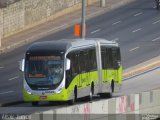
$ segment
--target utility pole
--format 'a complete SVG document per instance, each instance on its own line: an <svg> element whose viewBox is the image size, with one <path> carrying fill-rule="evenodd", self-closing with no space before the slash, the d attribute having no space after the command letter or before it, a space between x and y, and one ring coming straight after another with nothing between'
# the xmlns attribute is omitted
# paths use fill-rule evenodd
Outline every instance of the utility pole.
<svg viewBox="0 0 160 120"><path fill-rule="evenodd" d="M85 1L87 0L82 0L82 15L81 28L82 28L81 31L81 37L84 38L85 38L85 31L86 33L85 29L86 25L85 24L85 6L86 2Z"/></svg>

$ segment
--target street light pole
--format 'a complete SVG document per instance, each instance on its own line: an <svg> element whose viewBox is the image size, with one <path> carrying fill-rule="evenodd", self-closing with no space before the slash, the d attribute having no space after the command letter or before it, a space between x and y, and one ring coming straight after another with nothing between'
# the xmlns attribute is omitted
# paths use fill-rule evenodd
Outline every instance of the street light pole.
<svg viewBox="0 0 160 120"><path fill-rule="evenodd" d="M81 36L84 40L85 36L85 26L86 28L85 23L85 2L86 4L85 0L82 0L82 15L81 28L82 28L81 31Z"/></svg>

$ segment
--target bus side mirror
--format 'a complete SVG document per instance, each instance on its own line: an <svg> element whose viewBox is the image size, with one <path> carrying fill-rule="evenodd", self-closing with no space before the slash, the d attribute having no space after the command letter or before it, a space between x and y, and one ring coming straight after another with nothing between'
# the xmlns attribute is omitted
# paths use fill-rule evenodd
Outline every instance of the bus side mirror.
<svg viewBox="0 0 160 120"><path fill-rule="evenodd" d="M66 59L66 70L69 70L70 69L71 61L68 59Z"/></svg>
<svg viewBox="0 0 160 120"><path fill-rule="evenodd" d="M21 59L23 60L19 61L19 70L23 72L24 72L25 60L26 59Z"/></svg>

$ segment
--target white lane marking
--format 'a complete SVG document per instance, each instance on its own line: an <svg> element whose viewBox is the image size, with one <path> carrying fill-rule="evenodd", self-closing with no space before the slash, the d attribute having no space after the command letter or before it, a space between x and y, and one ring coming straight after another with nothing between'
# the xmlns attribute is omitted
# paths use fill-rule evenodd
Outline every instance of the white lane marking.
<svg viewBox="0 0 160 120"><path fill-rule="evenodd" d="M156 24L160 22L160 20L158 20L154 22L151 24Z"/></svg>
<svg viewBox="0 0 160 120"><path fill-rule="evenodd" d="M68 24L64 24L60 26L50 30L45 33L48 33L61 29L65 28L69 25Z"/></svg>
<svg viewBox="0 0 160 120"><path fill-rule="evenodd" d="M158 37L152 40L153 42L159 40L160 38L160 37Z"/></svg>
<svg viewBox="0 0 160 120"><path fill-rule="evenodd" d="M93 34L100 31L102 29L98 29L96 30L91 32L91 34Z"/></svg>
<svg viewBox="0 0 160 120"><path fill-rule="evenodd" d="M140 15L144 13L142 12L140 12L134 15L135 17Z"/></svg>
<svg viewBox="0 0 160 120"><path fill-rule="evenodd" d="M115 42L119 40L119 38L114 38L116 39L112 39L111 41L115 41Z"/></svg>
<svg viewBox="0 0 160 120"><path fill-rule="evenodd" d="M136 47L132 49L131 48L130 52L135 51L137 49L139 49L139 47Z"/></svg>
<svg viewBox="0 0 160 120"><path fill-rule="evenodd" d="M14 92L15 91L9 91L5 92L1 92L0 95L6 94Z"/></svg>
<svg viewBox="0 0 160 120"><path fill-rule="evenodd" d="M139 31L143 29L142 28L138 28L138 29L131 31L134 33Z"/></svg>
<svg viewBox="0 0 160 120"><path fill-rule="evenodd" d="M19 78L19 76L18 76L8 79L9 81Z"/></svg>
<svg viewBox="0 0 160 120"><path fill-rule="evenodd" d="M0 69L3 69L5 67L1 67L0 65Z"/></svg>
<svg viewBox="0 0 160 120"><path fill-rule="evenodd" d="M67 24L64 24L60 26L55 28L54 30L56 30L67 26Z"/></svg>
<svg viewBox="0 0 160 120"><path fill-rule="evenodd" d="M118 21L114 23L111 25L115 25L121 23L121 21Z"/></svg>

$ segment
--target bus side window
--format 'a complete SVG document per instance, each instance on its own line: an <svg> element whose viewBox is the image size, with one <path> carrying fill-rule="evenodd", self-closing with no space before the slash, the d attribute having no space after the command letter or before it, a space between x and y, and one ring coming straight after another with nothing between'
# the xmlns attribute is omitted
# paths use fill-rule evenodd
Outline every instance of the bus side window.
<svg viewBox="0 0 160 120"><path fill-rule="evenodd" d="M117 58L116 52L116 48L112 48L112 60L113 68L116 69L116 58L117 60L116 56Z"/></svg>
<svg viewBox="0 0 160 120"><path fill-rule="evenodd" d="M96 57L96 52L95 48L93 49L92 50L92 55L93 59L92 57L93 61L93 65L92 63L93 68L92 68L94 71L97 70L97 66Z"/></svg>
<svg viewBox="0 0 160 120"><path fill-rule="evenodd" d="M88 67L89 71L92 71L93 60L91 48L88 52L89 60Z"/></svg>
<svg viewBox="0 0 160 120"><path fill-rule="evenodd" d="M89 56L88 49L85 49L84 52L84 59L85 69L84 67L85 71L85 72L89 72L89 64L90 60L89 62Z"/></svg>
<svg viewBox="0 0 160 120"><path fill-rule="evenodd" d="M120 49L121 48L117 48L116 51L117 56L116 61L117 70L120 66L121 64L121 62Z"/></svg>
<svg viewBox="0 0 160 120"><path fill-rule="evenodd" d="M89 56L88 54L89 58L90 63L89 61L88 65L89 63L89 71L95 71L97 68L96 55L96 53L95 48L91 48L88 52Z"/></svg>
<svg viewBox="0 0 160 120"><path fill-rule="evenodd" d="M118 48L112 48L112 53L113 67L114 69L118 69L120 65L120 49Z"/></svg>
<svg viewBox="0 0 160 120"><path fill-rule="evenodd" d="M66 87L68 87L71 82L77 74L77 69L76 71L77 65L76 60L76 56L75 52L72 52L68 54L67 57L69 60L70 58L71 64L70 70L67 70L66 73Z"/></svg>
<svg viewBox="0 0 160 120"><path fill-rule="evenodd" d="M117 59L120 63L121 59L121 57L120 54L121 56L120 52L120 48L117 48Z"/></svg>
<svg viewBox="0 0 160 120"><path fill-rule="evenodd" d="M106 52L105 47L101 47L101 54L102 64L102 68L103 70L106 69Z"/></svg>
<svg viewBox="0 0 160 120"><path fill-rule="evenodd" d="M80 64L80 73L85 73L86 72L85 63L86 65L85 61L86 63L85 56L85 52L84 51L80 51L79 58L80 62L79 60Z"/></svg>
<svg viewBox="0 0 160 120"><path fill-rule="evenodd" d="M113 62L112 57L112 49L110 48L106 48L106 53L107 59L106 57L107 61L106 59L107 63L107 66L106 64L107 69L113 69L113 64L112 60Z"/></svg>
<svg viewBox="0 0 160 120"><path fill-rule="evenodd" d="M81 59L80 61L81 57L80 59L80 52L79 51L75 51L75 57L73 66L74 70L74 76L75 76L81 72L80 63Z"/></svg>
<svg viewBox="0 0 160 120"><path fill-rule="evenodd" d="M110 62L109 57L109 52L108 48L105 48L106 54L105 52L106 59L106 63L105 68L108 69L109 67L109 63L110 65L109 60Z"/></svg>
<svg viewBox="0 0 160 120"><path fill-rule="evenodd" d="M67 56L68 60L69 58L71 62L71 66L70 69L66 71L66 87L67 89L71 81L72 75L72 63L73 65L72 61L73 63L72 57L72 53L69 53Z"/></svg>

